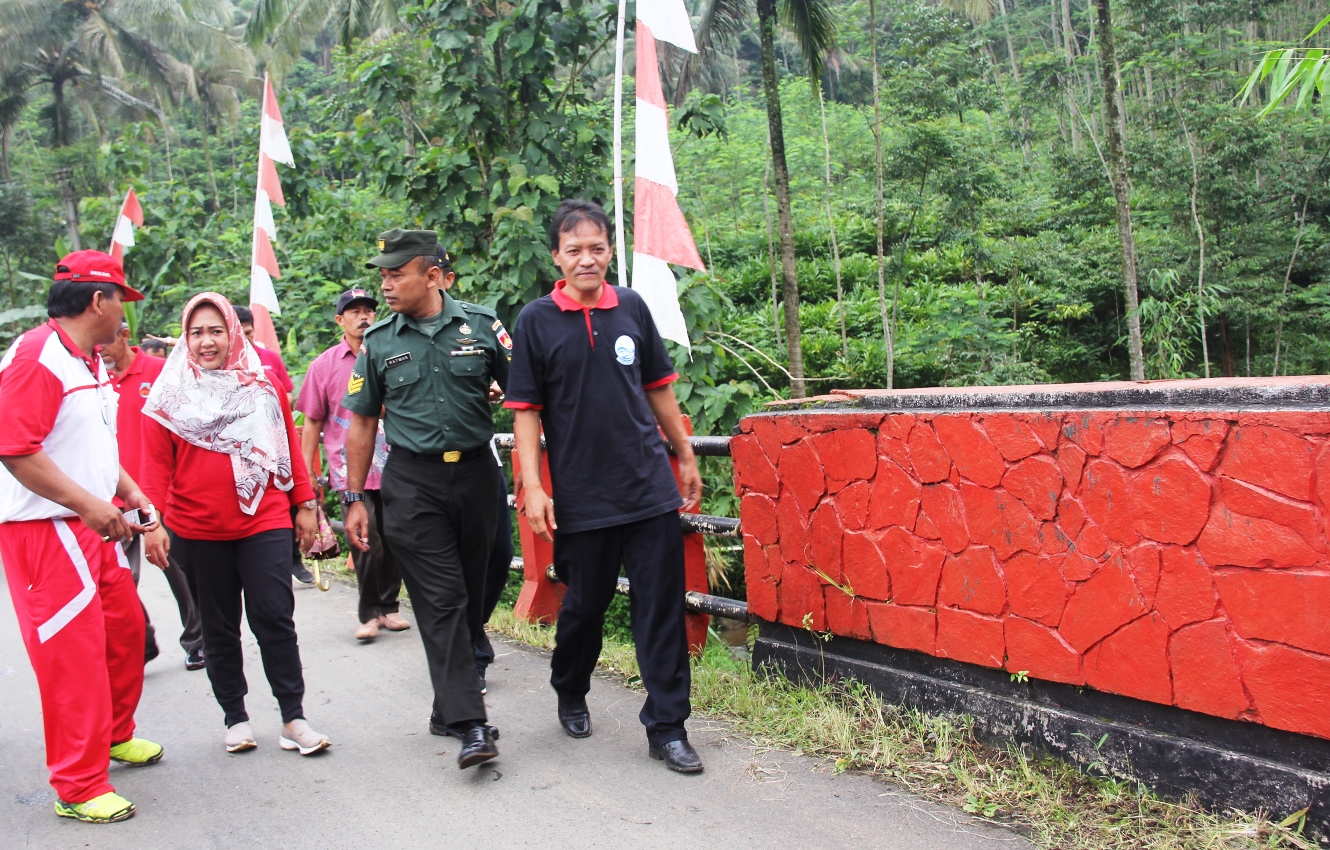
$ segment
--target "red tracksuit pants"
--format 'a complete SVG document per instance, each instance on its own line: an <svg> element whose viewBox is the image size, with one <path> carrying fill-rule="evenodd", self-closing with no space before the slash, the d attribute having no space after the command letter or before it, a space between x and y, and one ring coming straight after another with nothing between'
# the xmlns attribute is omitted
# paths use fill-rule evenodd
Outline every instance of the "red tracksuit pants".
<svg viewBox="0 0 1330 850"><path fill-rule="evenodd" d="M144 676L144 618L131 573L118 544L102 542L100 536L76 518L0 523L0 555L19 626L38 682L43 712L46 752L51 784L61 801L81 803L113 790L108 776L110 746L133 738L135 711L141 695Z"/></svg>

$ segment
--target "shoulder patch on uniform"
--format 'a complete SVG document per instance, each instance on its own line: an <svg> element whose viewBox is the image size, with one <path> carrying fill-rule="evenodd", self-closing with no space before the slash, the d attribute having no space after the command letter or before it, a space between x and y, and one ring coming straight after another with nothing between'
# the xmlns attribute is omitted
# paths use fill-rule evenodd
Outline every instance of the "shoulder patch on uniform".
<svg viewBox="0 0 1330 850"><path fill-rule="evenodd" d="M513 342L510 336L500 323L495 323L498 327L497 336L497 341L504 349L511 350L513 347Z"/></svg>
<svg viewBox="0 0 1330 850"><path fill-rule="evenodd" d="M390 368L397 365L408 362L412 359L412 354L409 352L404 352L385 359L385 367Z"/></svg>
<svg viewBox="0 0 1330 850"><path fill-rule="evenodd" d="M496 319L490 328L494 331L498 331L502 327L502 323L500 320Z"/></svg>
<svg viewBox="0 0 1330 850"><path fill-rule="evenodd" d="M348 381L347 394L352 395L359 393L363 388L365 380L364 376L353 370Z"/></svg>
<svg viewBox="0 0 1330 850"><path fill-rule="evenodd" d="M491 309L481 305L469 303L459 302L459 305L465 310L470 313L482 315L493 318L497 318L497 313Z"/></svg>

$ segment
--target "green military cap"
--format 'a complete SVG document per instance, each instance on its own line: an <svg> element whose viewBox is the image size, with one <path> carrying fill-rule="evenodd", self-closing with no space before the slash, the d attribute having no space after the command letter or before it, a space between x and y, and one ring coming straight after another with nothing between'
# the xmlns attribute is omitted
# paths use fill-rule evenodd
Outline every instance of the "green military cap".
<svg viewBox="0 0 1330 850"><path fill-rule="evenodd" d="M366 263L366 268L399 268L419 256L443 256L439 248L436 230L405 230L396 228L379 234L377 245L380 254Z"/></svg>

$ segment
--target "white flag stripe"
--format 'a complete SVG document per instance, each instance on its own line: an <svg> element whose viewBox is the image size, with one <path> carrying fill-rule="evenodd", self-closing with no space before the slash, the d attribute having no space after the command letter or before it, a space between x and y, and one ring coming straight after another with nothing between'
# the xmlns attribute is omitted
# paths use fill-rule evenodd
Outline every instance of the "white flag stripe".
<svg viewBox="0 0 1330 850"><path fill-rule="evenodd" d="M637 20L649 27L657 41L665 41L691 53L697 53L696 44L688 11L683 0L638 0L636 10Z"/></svg>
<svg viewBox="0 0 1330 850"><path fill-rule="evenodd" d="M256 190L254 217L254 226L264 231L272 242L276 242L275 224L272 212L271 203L266 193L261 187Z"/></svg>
<svg viewBox="0 0 1330 850"><path fill-rule="evenodd" d="M261 120L260 151L267 154L274 161L290 166L294 165L293 157L283 124L264 114Z"/></svg>
<svg viewBox="0 0 1330 850"><path fill-rule="evenodd" d="M635 152L635 172L637 176L667 187L677 196L678 186L668 135L669 120L666 111L653 104L637 98L636 103Z"/></svg>
<svg viewBox="0 0 1330 850"><path fill-rule="evenodd" d="M272 279L267 270L255 262L251 267L251 278L250 303L264 306L274 315L280 315L280 310Z"/></svg>
<svg viewBox="0 0 1330 850"><path fill-rule="evenodd" d="M656 257L634 252L633 256L631 288L639 294L647 304L661 336L691 349L685 321L679 306L676 279L667 262Z"/></svg>
<svg viewBox="0 0 1330 850"><path fill-rule="evenodd" d="M135 245L134 236L134 226L132 221L127 217L121 214L118 218L112 237L112 242L116 243L127 248Z"/></svg>

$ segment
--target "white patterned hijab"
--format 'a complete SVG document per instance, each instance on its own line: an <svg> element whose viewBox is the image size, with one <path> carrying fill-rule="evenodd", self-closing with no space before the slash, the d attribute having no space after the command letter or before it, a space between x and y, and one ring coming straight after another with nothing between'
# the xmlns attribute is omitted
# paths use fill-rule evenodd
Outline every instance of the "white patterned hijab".
<svg viewBox="0 0 1330 850"><path fill-rule="evenodd" d="M266 376L256 351L244 336L237 316L230 302L219 293L205 292L193 297L183 310L182 333L144 404L143 412L190 444L230 455L240 510L247 515L255 514L270 479L279 490L290 491L293 485L292 461L285 421L277 390ZM204 369L189 350L187 335L190 318L196 309L206 303L220 311L226 323L229 347L222 369Z"/></svg>

